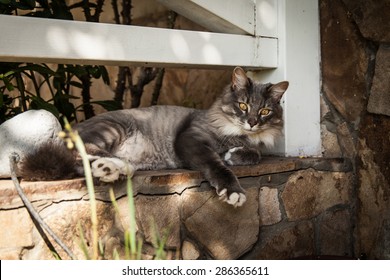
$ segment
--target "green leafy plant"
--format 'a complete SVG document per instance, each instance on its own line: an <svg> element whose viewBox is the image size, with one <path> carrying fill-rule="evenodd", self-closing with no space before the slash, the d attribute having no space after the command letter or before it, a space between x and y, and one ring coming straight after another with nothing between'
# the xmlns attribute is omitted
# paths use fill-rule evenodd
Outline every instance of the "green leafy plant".
<svg viewBox="0 0 390 280"><path fill-rule="evenodd" d="M97 104L102 106L107 110L115 110L120 108L120 104L113 100L90 102L90 87L92 79L102 79L104 83L109 84L109 77L106 68L102 66L93 66L65 65L61 64L50 67L46 64L0 63L0 79L3 83L0 87L0 123L24 111L31 109L44 109L51 112L61 121L65 116L69 121L73 121L77 119L76 111L83 110L87 119L94 115L92 104ZM83 102L81 106L75 107L70 99L81 99L71 94L71 87L76 87L81 89L82 98ZM50 94L50 98L44 99L41 95L42 89L45 85ZM33 91L26 89L25 80L29 80L33 86Z"/></svg>
<svg viewBox="0 0 390 280"><path fill-rule="evenodd" d="M125 93L129 90L131 97L131 107L139 107L145 86L154 80L156 81L152 96L151 106L157 104L165 72L163 68L141 67L118 67L118 74L116 84L114 89L115 95L112 100L96 101L91 101L91 94L90 90L93 80L102 80L106 85L110 82L108 73L104 66L73 65L66 65L62 64L51 66L44 64L20 63L0 63L0 124L13 116L30 109L44 109L53 113L63 125L62 117L66 117L70 122L78 121L76 112L83 112L86 120L95 115L93 104L99 105L108 110L122 109L122 104L125 99ZM99 22L105 0L82 0L71 4L64 0L0 0L0 14L48 18L70 20L74 19L72 12L80 9L83 13L87 22ZM131 0L121 0L119 5L118 0L112 0L111 4L116 24L132 25L131 11L133 6ZM175 12L169 12L167 18L167 28L174 28L176 17ZM47 87L51 95L49 99L41 97L43 86ZM81 96L70 95L72 87L81 88ZM82 105L77 107L73 105L72 99L81 99ZM34 86L31 90L24 85L30 81Z"/></svg>
<svg viewBox="0 0 390 280"><path fill-rule="evenodd" d="M44 109L50 111L61 121L65 116L70 122L76 120L76 111L83 111L86 119L94 116L92 104L97 104L102 106L107 110L113 110L121 108L121 103L111 100L95 102L91 102L91 96L90 89L92 81L100 79L107 84L110 82L108 72L104 66L77 65L67 65L61 64L50 66L46 64L18 63L0 63L0 124L6 120L20 113L30 109ZM77 3L70 5L64 0L0 0L0 14L17 15L22 15L26 16L73 20L72 10L77 9L83 9L87 21L93 21L97 22L102 11L104 0L98 0L96 3L83 0ZM81 97L70 95L71 87L81 88ZM41 94L44 85L52 96L48 99L44 99ZM82 98L82 105L76 108L70 100ZM33 88L29 90L26 86L27 82L31 82ZM91 13L93 9L96 13Z"/></svg>

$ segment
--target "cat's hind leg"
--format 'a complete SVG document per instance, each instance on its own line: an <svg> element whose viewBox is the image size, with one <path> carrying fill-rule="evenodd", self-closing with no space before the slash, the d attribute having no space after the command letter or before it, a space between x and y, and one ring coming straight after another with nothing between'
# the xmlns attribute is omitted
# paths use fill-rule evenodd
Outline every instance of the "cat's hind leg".
<svg viewBox="0 0 390 280"><path fill-rule="evenodd" d="M98 179L103 182L113 182L119 179L120 175L126 175L132 177L134 173L134 169L132 165L125 161L121 159L113 157L102 157L92 162L92 175Z"/></svg>

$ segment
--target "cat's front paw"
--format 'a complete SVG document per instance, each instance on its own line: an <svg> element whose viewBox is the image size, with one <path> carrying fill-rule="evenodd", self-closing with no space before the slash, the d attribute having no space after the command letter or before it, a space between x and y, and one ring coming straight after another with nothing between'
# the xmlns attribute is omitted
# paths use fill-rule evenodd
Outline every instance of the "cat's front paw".
<svg viewBox="0 0 390 280"><path fill-rule="evenodd" d="M259 151L252 148L238 147L234 147L230 149L223 155L223 159L226 164L231 166L234 165L254 165L259 163L261 159L261 156Z"/></svg>
<svg viewBox="0 0 390 280"><path fill-rule="evenodd" d="M234 153L239 150L241 150L244 148L242 147L235 147L230 149L225 153L224 157L224 161L229 165L234 165L235 163L233 157Z"/></svg>
<svg viewBox="0 0 390 280"><path fill-rule="evenodd" d="M96 160L92 163L92 175L98 179L103 182L113 182L119 179L119 175L126 175L133 176L134 171L127 163L118 158L109 158L103 157Z"/></svg>
<svg viewBox="0 0 390 280"><path fill-rule="evenodd" d="M233 192L229 194L228 195L227 189L224 189L219 192L217 192L221 200L229 204L234 206L235 208L238 207L242 206L246 201L246 196L244 193L238 192Z"/></svg>

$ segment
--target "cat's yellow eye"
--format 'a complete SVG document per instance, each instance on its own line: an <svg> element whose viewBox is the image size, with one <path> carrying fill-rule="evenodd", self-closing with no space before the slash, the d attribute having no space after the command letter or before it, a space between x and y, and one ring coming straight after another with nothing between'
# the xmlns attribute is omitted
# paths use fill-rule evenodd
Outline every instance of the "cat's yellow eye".
<svg viewBox="0 0 390 280"><path fill-rule="evenodd" d="M271 112L271 110L269 109L265 109L267 108L260 110L260 115L262 116L266 116L270 114Z"/></svg>
<svg viewBox="0 0 390 280"><path fill-rule="evenodd" d="M243 111L247 111L248 107L247 104L240 102L239 104L239 108Z"/></svg>

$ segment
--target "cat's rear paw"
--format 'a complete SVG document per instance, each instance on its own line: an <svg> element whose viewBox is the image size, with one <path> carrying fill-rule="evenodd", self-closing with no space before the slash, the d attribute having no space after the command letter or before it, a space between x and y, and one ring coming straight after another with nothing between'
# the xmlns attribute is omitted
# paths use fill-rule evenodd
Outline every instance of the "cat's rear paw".
<svg viewBox="0 0 390 280"><path fill-rule="evenodd" d="M246 201L246 196L244 193L234 192L229 195L227 194L227 190L225 189L221 190L223 191L218 192L218 194L220 197L220 199L229 204L234 206L235 208L238 207L242 206Z"/></svg>
<svg viewBox="0 0 390 280"><path fill-rule="evenodd" d="M103 158L96 159L92 164L92 175L97 178L103 182L113 182L119 179L119 175L127 175L132 176L134 172L133 168L125 162L118 158Z"/></svg>

